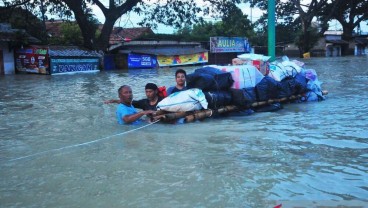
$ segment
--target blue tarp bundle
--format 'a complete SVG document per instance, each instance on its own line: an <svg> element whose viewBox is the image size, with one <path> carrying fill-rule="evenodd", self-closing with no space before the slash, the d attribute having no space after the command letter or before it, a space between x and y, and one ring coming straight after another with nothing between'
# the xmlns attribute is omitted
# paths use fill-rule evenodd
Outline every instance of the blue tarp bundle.
<svg viewBox="0 0 368 208"><path fill-rule="evenodd" d="M186 82L187 80L187 87L190 88L198 88L203 90L204 91L208 91L227 90L231 87L234 81L230 73L228 72L224 72L218 69L211 67L205 67L197 69L196 69L194 73L187 75Z"/></svg>

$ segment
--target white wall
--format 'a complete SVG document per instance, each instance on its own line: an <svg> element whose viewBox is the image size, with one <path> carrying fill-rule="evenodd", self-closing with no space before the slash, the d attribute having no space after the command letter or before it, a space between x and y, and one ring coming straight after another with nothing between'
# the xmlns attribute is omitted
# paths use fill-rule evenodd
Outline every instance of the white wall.
<svg viewBox="0 0 368 208"><path fill-rule="evenodd" d="M0 48L1 48L3 52L4 68L4 73L7 74L15 74L14 56L14 50L9 51L8 43L6 42L0 42Z"/></svg>

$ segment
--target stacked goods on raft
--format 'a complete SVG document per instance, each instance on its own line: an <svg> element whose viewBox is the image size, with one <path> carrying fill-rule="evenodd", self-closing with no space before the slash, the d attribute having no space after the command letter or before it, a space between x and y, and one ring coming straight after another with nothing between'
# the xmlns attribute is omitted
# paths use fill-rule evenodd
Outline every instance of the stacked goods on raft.
<svg viewBox="0 0 368 208"><path fill-rule="evenodd" d="M188 90L171 94L156 105L158 110L157 114L163 122L172 122L180 119L184 122L190 122L228 113L240 115L249 114L249 112L275 111L282 108L281 103L290 102L320 101L324 99L328 91L322 91L321 84L318 80L315 70L305 68L304 63L300 62L296 60L290 61L287 57L283 57L283 60L270 63L266 62L262 63L266 68L259 68L251 64L224 66L211 65L196 69L193 73L187 75L187 86Z"/></svg>

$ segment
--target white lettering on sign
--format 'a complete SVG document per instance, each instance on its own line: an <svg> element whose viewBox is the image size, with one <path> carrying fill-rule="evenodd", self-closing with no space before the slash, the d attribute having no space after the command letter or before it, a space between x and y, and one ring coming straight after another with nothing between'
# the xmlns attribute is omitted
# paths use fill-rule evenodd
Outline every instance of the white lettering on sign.
<svg viewBox="0 0 368 208"><path fill-rule="evenodd" d="M91 64L81 64L77 65L58 65L58 71L61 72L67 72L84 71L88 71L93 70L93 65Z"/></svg>

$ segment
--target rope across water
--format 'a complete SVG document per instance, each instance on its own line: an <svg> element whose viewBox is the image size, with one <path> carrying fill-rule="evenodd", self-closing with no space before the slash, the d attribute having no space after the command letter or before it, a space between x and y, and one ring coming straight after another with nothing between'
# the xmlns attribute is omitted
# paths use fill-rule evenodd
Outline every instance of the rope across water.
<svg viewBox="0 0 368 208"><path fill-rule="evenodd" d="M29 155L16 158L10 160L7 162L12 162L17 161L19 160L33 157L49 153L63 150L73 148L91 144L95 143L112 138L118 136L130 133L144 128L159 122L159 120L153 122L143 126L127 131L113 135L102 138L87 142L77 144L63 147L49 150L44 151L36 153Z"/></svg>

